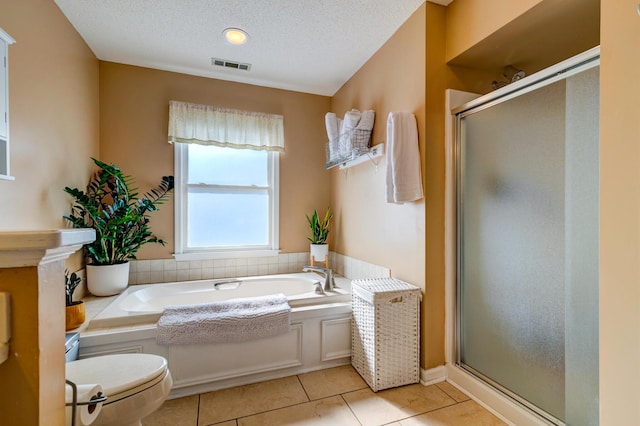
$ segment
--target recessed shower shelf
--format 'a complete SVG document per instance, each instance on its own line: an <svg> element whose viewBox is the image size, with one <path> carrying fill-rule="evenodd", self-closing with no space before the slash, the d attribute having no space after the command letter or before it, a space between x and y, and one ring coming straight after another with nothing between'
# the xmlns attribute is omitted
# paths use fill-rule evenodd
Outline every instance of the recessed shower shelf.
<svg viewBox="0 0 640 426"><path fill-rule="evenodd" d="M340 170L349 168L370 160L377 166L378 162L373 160L384 155L384 143L380 143L369 148L369 151L351 160L345 162L339 165Z"/></svg>

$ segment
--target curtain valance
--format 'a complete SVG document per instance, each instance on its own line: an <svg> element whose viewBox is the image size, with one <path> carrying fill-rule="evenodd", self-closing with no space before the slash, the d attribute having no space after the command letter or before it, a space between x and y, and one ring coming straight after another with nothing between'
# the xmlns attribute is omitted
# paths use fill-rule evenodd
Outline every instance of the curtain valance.
<svg viewBox="0 0 640 426"><path fill-rule="evenodd" d="M279 115L230 109L175 101L170 101L168 134L170 143L189 143L246 149L263 150L284 152L283 116Z"/></svg>

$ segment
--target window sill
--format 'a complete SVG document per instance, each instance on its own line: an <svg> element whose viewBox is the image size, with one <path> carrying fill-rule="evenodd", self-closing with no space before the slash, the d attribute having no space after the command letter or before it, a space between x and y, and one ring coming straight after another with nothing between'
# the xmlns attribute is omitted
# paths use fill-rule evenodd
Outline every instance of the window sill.
<svg viewBox="0 0 640 426"><path fill-rule="evenodd" d="M207 260L214 259L248 258L251 257L267 257L278 256L280 250L247 250L245 251L236 251L214 252L202 252L180 253L174 253L173 256L176 261Z"/></svg>

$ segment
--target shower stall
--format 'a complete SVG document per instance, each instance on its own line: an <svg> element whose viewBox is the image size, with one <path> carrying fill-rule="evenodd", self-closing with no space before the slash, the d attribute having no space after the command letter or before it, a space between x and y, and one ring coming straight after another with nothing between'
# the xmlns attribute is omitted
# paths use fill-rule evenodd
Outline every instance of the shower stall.
<svg viewBox="0 0 640 426"><path fill-rule="evenodd" d="M599 154L599 50L595 49L465 104L455 110L455 209L456 215L455 260L455 339L453 361L457 367L530 412L541 421L552 424L598 425L598 322Z"/></svg>

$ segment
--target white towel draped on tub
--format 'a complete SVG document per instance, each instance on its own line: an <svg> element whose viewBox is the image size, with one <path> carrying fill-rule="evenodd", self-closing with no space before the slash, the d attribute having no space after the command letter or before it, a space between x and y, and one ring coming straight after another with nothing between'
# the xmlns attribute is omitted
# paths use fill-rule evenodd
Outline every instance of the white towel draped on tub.
<svg viewBox="0 0 640 426"><path fill-rule="evenodd" d="M242 298L204 304L176 306L170 306L165 309L157 325L157 343L163 345L225 343L241 342L279 335L290 331L290 313L291 309L286 298L283 294L273 295L249 298Z"/></svg>
<svg viewBox="0 0 640 426"><path fill-rule="evenodd" d="M402 112L391 112L388 117L387 124L387 155L386 198L388 203L403 203L418 200L423 197L417 127L417 123L414 114Z"/></svg>

